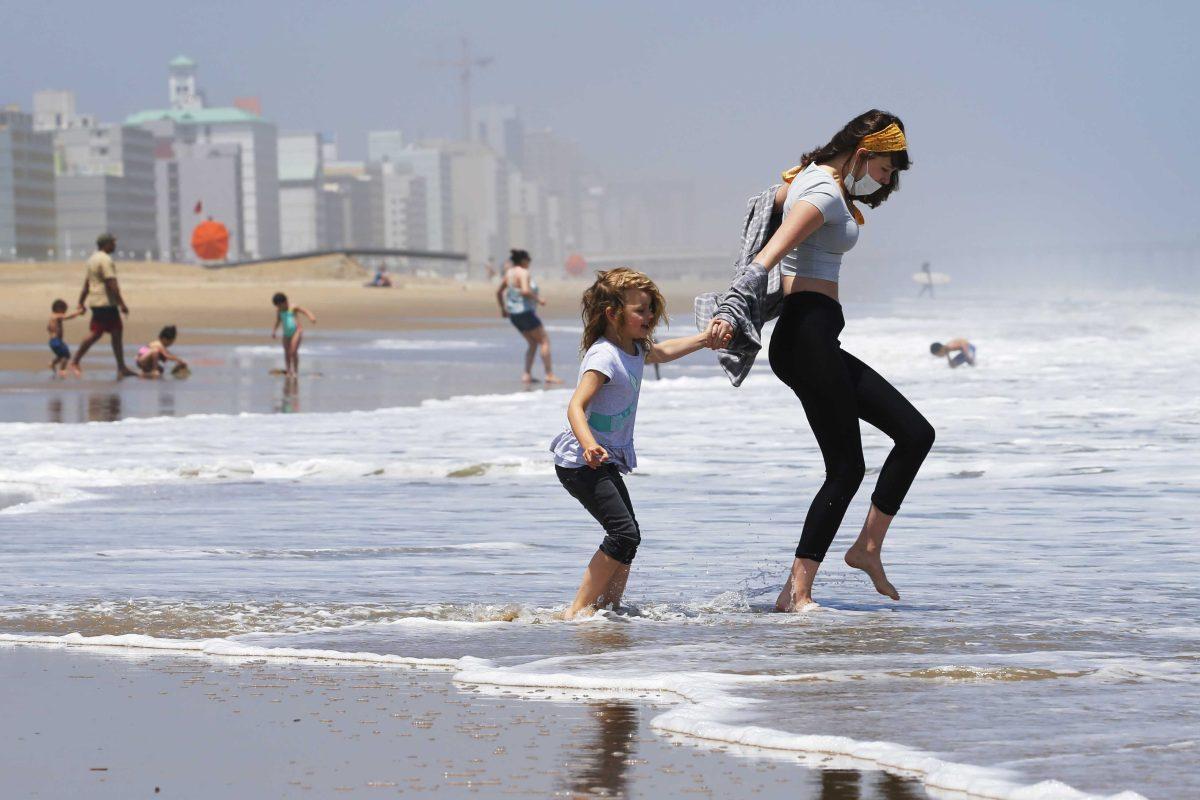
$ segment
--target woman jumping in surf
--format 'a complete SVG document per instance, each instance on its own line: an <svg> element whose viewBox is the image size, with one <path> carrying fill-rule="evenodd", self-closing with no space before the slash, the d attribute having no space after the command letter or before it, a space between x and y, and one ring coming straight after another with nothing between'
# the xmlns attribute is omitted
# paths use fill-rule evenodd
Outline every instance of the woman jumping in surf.
<svg viewBox="0 0 1200 800"><path fill-rule="evenodd" d="M866 472L858 420L864 420L893 438L894 445L880 471L867 516L858 538L845 555L847 565L867 572L879 593L898 601L900 595L886 577L880 553L886 533L934 440L934 429L900 392L870 367L841 348L838 336L845 323L838 295L838 279L842 256L855 245L864 219L855 202L876 208L899 188L899 172L910 167L904 127L899 117L874 109L851 120L829 143L805 154L799 166L787 171L774 197L774 209L783 219L747 270L745 280L753 279L758 301L768 284L764 276L779 264L783 297L768 354L772 370L798 396L824 459L826 478L809 507L790 573L776 604L777 611L799 611L812 603L813 580ZM733 346L746 328L745 305L727 302L740 289L736 280L709 324L710 343ZM764 304L751 299L755 328L762 328Z"/></svg>

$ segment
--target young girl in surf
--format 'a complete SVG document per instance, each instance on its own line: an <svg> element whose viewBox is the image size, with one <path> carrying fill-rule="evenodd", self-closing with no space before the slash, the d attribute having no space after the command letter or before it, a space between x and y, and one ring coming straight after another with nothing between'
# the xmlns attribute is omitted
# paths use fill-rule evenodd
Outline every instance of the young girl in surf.
<svg viewBox="0 0 1200 800"><path fill-rule="evenodd" d="M864 420L893 438L893 448L881 467L867 516L857 540L845 554L845 563L867 573L879 593L898 601L899 594L886 577L880 554L885 535L934 440L934 429L904 396L873 369L841 348L838 336L845 324L837 290L842 256L854 246L865 220L855 202L876 208L899 188L899 173L910 166L902 120L887 112L872 110L853 119L826 144L803 155L799 166L787 171L773 201L783 220L750 266L767 273L778 264L781 270L782 306L770 343L769 358L773 372L796 394L821 451L826 469L825 479L809 507L790 572L775 606L780 611L800 611L812 603L812 583L865 472L859 421ZM737 347L736 333L745 328L737 307L723 298L709 327L711 343ZM780 420L785 427L798 421L794 413Z"/></svg>
<svg viewBox="0 0 1200 800"><path fill-rule="evenodd" d="M646 275L624 267L598 273L597 281L582 295L582 314L584 326L581 348L583 353L578 383L567 409L569 426L550 443L558 478L566 490L603 526L606 535L587 567L576 596L562 615L568 619L608 606L618 608L640 540L640 530L622 476L636 467L633 434L644 364L669 362L705 347L708 337L707 332L657 343L652 340L653 329L666 315L665 300L656 285Z"/></svg>
<svg viewBox="0 0 1200 800"><path fill-rule="evenodd" d="M312 323L316 323L316 317L308 310L299 306L291 306L286 295L280 292L273 295L272 302L276 308L277 313L272 332L272 339L276 338L278 330L282 325L283 333L283 346L285 358L285 376L294 378L298 373L298 355L303 333L303 329L296 316L298 313L307 316Z"/></svg>

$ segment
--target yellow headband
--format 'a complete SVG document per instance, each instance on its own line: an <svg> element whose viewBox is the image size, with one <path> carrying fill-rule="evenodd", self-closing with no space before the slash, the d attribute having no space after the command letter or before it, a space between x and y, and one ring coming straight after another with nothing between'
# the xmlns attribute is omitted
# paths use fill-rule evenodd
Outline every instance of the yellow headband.
<svg viewBox="0 0 1200 800"><path fill-rule="evenodd" d="M881 130L863 137L859 146L875 153L882 153L902 151L907 149L906 139L904 133L895 122Z"/></svg>

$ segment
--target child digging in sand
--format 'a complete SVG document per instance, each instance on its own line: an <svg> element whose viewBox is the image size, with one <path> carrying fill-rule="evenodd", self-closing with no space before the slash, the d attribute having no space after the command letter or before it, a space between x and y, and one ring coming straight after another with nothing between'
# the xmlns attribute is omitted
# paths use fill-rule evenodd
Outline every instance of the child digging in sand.
<svg viewBox="0 0 1200 800"><path fill-rule="evenodd" d="M160 378L163 373L163 365L168 361L173 361L177 363L176 370L187 370L186 362L169 351L169 347L175 343L177 336L176 326L170 325L161 329L158 339L152 341L148 344L141 347L137 352L135 360L143 378Z"/></svg>
<svg viewBox="0 0 1200 800"><path fill-rule="evenodd" d="M52 313L47 324L47 331L50 337L48 344L55 357L49 365L53 376L64 377L70 361L70 350L63 340L63 322L82 315L85 311L81 308L68 314L68 305L64 299L56 299L52 304Z"/></svg>
<svg viewBox="0 0 1200 800"><path fill-rule="evenodd" d="M294 377L298 375L298 355L303 333L303 329L295 316L299 313L305 315L312 323L316 323L316 317L308 310L299 306L291 306L286 295L280 292L273 295L272 302L278 311L272 331L272 338L275 338L281 325L283 329L283 346L285 358L285 376Z"/></svg>
<svg viewBox="0 0 1200 800"><path fill-rule="evenodd" d="M575 598L562 615L566 620L608 606L618 609L640 539L640 530L622 476L636 467L633 433L644 363L666 363L705 347L708 333L654 343L652 333L659 320L666 318L665 300L657 287L646 275L624 267L598 273L597 281L583 294L582 306L584 329L578 385L568 405L568 426L551 444L558 478L566 490L604 527L605 537L587 567Z"/></svg>

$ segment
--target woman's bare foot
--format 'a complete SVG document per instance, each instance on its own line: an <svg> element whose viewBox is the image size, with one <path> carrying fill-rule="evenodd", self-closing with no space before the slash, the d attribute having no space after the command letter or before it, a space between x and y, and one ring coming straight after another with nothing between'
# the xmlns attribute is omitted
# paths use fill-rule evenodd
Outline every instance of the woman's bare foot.
<svg viewBox="0 0 1200 800"><path fill-rule="evenodd" d="M877 592L894 600L900 600L898 592L892 584L887 579L878 551L870 552L855 545L848 550L844 558L846 565L864 571L871 579Z"/></svg>
<svg viewBox="0 0 1200 800"><path fill-rule="evenodd" d="M529 373L524 373L521 378L521 383L528 385L537 382L535 378Z"/></svg>
<svg viewBox="0 0 1200 800"><path fill-rule="evenodd" d="M82 377L82 371L79 365L74 362L69 363L67 368L74 376L78 378Z"/></svg>
<svg viewBox="0 0 1200 800"><path fill-rule="evenodd" d="M545 384L560 384L564 382L559 378L551 372L545 376Z"/></svg>

